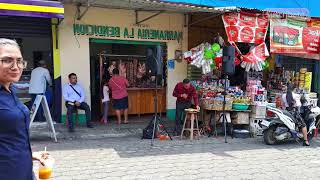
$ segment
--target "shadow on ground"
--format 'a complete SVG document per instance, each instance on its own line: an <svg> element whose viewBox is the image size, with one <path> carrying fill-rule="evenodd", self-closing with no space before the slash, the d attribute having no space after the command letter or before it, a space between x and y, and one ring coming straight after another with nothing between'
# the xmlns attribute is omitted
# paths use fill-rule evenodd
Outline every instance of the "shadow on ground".
<svg viewBox="0 0 320 180"><path fill-rule="evenodd" d="M98 149L102 151L106 149L112 149L122 158L130 158L152 156L175 155L179 154L210 153L223 157L232 157L230 152L243 151L250 154L250 150L269 149L276 154L281 155L282 152L293 149L310 148L319 148L320 142L320 138L313 140L311 147L302 147L301 142L289 141L276 145L272 146L265 145L261 137L255 138L239 139L227 137L228 142L225 144L223 136L211 137L210 138L203 136L198 140L191 141L189 140L180 140L180 138L175 138L171 141L163 141L155 140L154 146L151 146L151 140L141 139L142 129L146 126L150 119L150 118L134 121L127 125L118 125L114 122L112 122L106 126L96 124L95 129L89 129L85 127L78 126L75 133L71 133L67 132L66 126L61 124L56 124L55 126L58 133L58 144L50 140L48 131L45 124L43 125L36 125L31 130L31 135L32 149L35 151L43 150L45 145L51 151L60 151L83 150ZM174 122L165 120L164 123L171 133L172 131Z"/></svg>

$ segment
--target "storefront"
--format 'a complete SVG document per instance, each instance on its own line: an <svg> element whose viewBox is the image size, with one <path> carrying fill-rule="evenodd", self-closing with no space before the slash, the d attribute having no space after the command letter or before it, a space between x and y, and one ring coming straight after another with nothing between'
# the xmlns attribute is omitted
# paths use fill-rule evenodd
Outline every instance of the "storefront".
<svg viewBox="0 0 320 180"><path fill-rule="evenodd" d="M31 1L27 0L22 2L2 1L0 4L0 22L1 26L0 31L0 37L3 38L15 39L20 46L24 58L28 63L27 67L24 71L19 83L16 86L24 87L18 91L18 96L28 105L31 99L28 93L28 88L31 72L37 65L38 61L43 60L47 63L49 71L54 82L53 81L54 87L51 89L52 95L50 99L54 119L58 120L61 113L61 99L60 101L61 93L61 81L59 71L60 68L59 63L59 53L58 48L56 45L56 27L59 19L63 18L64 9L62 4L60 2L48 1Z"/></svg>
<svg viewBox="0 0 320 180"><path fill-rule="evenodd" d="M186 77L186 62L178 62L174 61L174 66L167 67L167 61L175 59L175 52L187 49L187 32L184 23L185 19L183 14L175 13L162 13L146 21L142 24L136 25L135 19L136 15L134 10L128 10L114 9L90 7L81 20L77 20L77 6L70 4L65 4L65 18L59 26L59 45L60 49L62 84L68 83L68 74L73 72L77 74L79 83L84 87L86 94L86 100L93 110L92 114L95 119L100 118L101 92L101 80L108 79L109 73L108 68L113 62L117 66L121 65L125 68L126 78L130 81L129 94L129 114L136 115L150 114L154 112L154 104L153 100L155 95L154 69L162 73L157 73L159 93L158 110L167 114L169 119L173 119L175 108L175 100L172 96L172 92L175 84ZM155 54L161 49L161 66L154 62L149 63L147 49L152 49ZM155 13L142 11L138 13L140 19L146 18L151 16ZM63 119L65 119L66 108L63 106ZM86 118L80 114L80 121ZM144 76L149 73L153 75Z"/></svg>
<svg viewBox="0 0 320 180"><path fill-rule="evenodd" d="M317 95L319 92L318 84L319 54L319 28L317 20L312 18L281 15L267 12L243 9L239 12L225 13L197 24L205 15L200 14L191 18L195 22L190 22L191 26L188 30L189 41L188 42L190 51L184 53L185 60L188 61L188 77L194 80L192 82L197 89L201 102L204 123L210 129L212 122L221 122L221 114L223 107L223 93L227 91L225 108L227 122L235 127L235 132L240 133L256 135L262 135L262 131L257 124L267 116L266 106L275 106L280 109L284 107L283 97L289 84L294 84L295 92L306 99L306 103L316 107L318 102ZM224 59L221 54L229 54L224 52L219 48L225 45L232 45L235 49L233 55L235 60L231 65L226 64L229 70L222 68ZM230 71L234 66L235 68L232 73L226 73L229 75L225 85L223 71ZM268 25L271 20L270 32L268 29ZM212 112L219 115L213 115Z"/></svg>

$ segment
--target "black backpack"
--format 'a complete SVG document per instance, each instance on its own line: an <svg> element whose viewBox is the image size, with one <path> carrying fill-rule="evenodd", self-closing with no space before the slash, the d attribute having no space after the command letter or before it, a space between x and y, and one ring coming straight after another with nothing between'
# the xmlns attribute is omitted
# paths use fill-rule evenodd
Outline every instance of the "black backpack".
<svg viewBox="0 0 320 180"><path fill-rule="evenodd" d="M152 139L153 134L154 120L153 120L151 121L150 121L146 128L143 129L143 132L142 139ZM155 133L154 137L155 136L154 138L158 138L156 137L158 130L158 124L156 124L155 132L154 135Z"/></svg>

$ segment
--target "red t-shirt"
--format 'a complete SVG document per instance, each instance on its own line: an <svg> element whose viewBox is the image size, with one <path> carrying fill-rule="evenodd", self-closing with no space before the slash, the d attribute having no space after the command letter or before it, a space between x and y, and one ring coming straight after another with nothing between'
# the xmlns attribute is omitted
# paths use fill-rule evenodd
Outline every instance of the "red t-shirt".
<svg viewBox="0 0 320 180"><path fill-rule="evenodd" d="M121 99L128 96L127 88L129 85L128 81L125 77L121 76L113 76L109 81L109 88L111 89L112 95L112 99Z"/></svg>
<svg viewBox="0 0 320 180"><path fill-rule="evenodd" d="M197 92L196 91L195 87L191 85L190 86L188 89L185 88L183 83L181 82L177 84L174 89L173 94L174 97L177 97L177 101L180 102L191 102L193 98L194 103L196 106L199 105ZM180 96L183 94L187 94L187 98L185 99Z"/></svg>

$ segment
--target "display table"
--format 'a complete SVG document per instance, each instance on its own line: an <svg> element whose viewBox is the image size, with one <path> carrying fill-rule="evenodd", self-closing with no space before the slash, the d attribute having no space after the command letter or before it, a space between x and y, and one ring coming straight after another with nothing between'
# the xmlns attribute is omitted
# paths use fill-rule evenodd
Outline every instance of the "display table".
<svg viewBox="0 0 320 180"><path fill-rule="evenodd" d="M224 111L220 109L208 109L204 108L201 115L203 120L204 118L204 111L208 112L210 113L210 117L209 124L210 126L213 121L214 131L215 136L217 136L217 121L222 121L223 115L221 114L217 120L216 115L221 113ZM248 118L251 111L252 110L237 110L231 109L233 110L227 109L229 110L225 110L225 112L230 113L234 112L237 113L244 113L248 115ZM231 124L231 129L233 129L233 123L231 119L230 126ZM231 133L232 135L232 130ZM249 122L248 123L249 125Z"/></svg>

